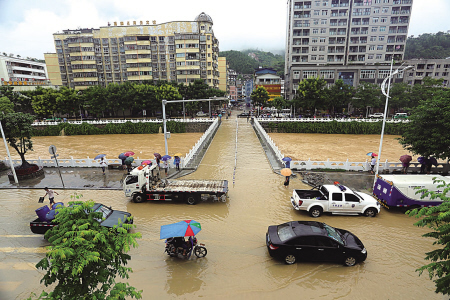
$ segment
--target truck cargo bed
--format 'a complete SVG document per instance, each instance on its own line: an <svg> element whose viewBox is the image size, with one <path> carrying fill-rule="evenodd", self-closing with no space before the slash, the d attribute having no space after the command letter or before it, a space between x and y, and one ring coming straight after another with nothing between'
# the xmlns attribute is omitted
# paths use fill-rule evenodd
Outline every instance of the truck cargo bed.
<svg viewBox="0 0 450 300"><path fill-rule="evenodd" d="M154 191L177 192L188 192L221 193L226 193L228 190L228 180L170 180L166 186L160 184L153 189Z"/></svg>

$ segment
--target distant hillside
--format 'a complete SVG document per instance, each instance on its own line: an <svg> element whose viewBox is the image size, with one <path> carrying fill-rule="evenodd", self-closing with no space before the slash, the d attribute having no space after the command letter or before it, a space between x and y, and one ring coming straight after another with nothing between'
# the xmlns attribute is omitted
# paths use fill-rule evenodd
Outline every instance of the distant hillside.
<svg viewBox="0 0 450 300"><path fill-rule="evenodd" d="M268 67L272 68L277 71L278 75L284 75L284 56L282 55L272 53L259 50L247 49L249 50L237 51L233 50L220 52L218 56L225 56L230 65L230 68L241 74L253 74L254 70L260 67Z"/></svg>
<svg viewBox="0 0 450 300"><path fill-rule="evenodd" d="M406 42L405 55L405 59L419 58L428 59L442 59L450 56L450 34L439 32L435 34L423 34L417 37L408 38Z"/></svg>

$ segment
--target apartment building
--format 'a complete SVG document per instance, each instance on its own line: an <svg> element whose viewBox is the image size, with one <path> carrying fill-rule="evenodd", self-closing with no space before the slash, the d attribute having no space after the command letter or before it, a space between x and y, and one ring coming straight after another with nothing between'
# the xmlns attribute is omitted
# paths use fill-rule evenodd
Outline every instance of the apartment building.
<svg viewBox="0 0 450 300"><path fill-rule="evenodd" d="M296 0L288 0L288 9L285 76L286 92L287 98L292 99L294 92L300 80L307 78L321 76L331 84L337 79L344 79L347 83L355 86L359 83L359 79L382 79L387 76L384 65L388 65L392 60L399 61L403 60L413 0L312 0L308 1Z"/></svg>
<svg viewBox="0 0 450 300"><path fill-rule="evenodd" d="M268 92L270 99L267 101L271 101L275 98L281 96L281 77L277 75L277 73L274 69L270 68L260 68L255 70L254 79L254 87L256 90L259 86L263 86Z"/></svg>
<svg viewBox="0 0 450 300"><path fill-rule="evenodd" d="M219 89L227 92L226 96L227 95L229 94L228 83L227 84L228 78L228 71L227 73L228 67L228 63L226 59L226 57L219 57L218 59L219 79Z"/></svg>
<svg viewBox="0 0 450 300"><path fill-rule="evenodd" d="M0 79L1 85L22 86L31 86L48 85L48 78L46 64L30 58L21 58L19 54L15 56L12 54L8 55L4 54L0 56Z"/></svg>
<svg viewBox="0 0 450 300"><path fill-rule="evenodd" d="M138 82L164 80L188 84L200 79L213 88L219 88L219 68L218 64L219 42L213 31L213 21L210 16L202 12L192 21L176 21L159 24L139 21L126 22L114 22L98 29L87 29L65 30L60 33L53 34L61 81L63 85L78 89L82 89L95 85L105 86L111 83L121 83L127 81Z"/></svg>
<svg viewBox="0 0 450 300"><path fill-rule="evenodd" d="M413 66L413 68L407 71L404 75L404 82L410 85L422 84L424 78L429 77L435 79L443 79L443 86L448 87L450 86L450 57L445 59L412 59L406 61L405 65Z"/></svg>

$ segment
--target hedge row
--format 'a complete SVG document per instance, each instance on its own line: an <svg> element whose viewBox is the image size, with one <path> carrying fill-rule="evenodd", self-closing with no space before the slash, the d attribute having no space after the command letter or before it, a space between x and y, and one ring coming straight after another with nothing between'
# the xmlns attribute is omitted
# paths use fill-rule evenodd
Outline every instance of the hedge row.
<svg viewBox="0 0 450 300"><path fill-rule="evenodd" d="M332 121L330 122L282 122L278 123L274 122L269 122L267 126L271 132L288 133L314 133L337 134L381 134L382 122L342 122ZM402 135L402 134L407 123L385 123L385 134L394 135Z"/></svg>
<svg viewBox="0 0 450 300"><path fill-rule="evenodd" d="M90 135L113 134L144 134L159 133L159 128L163 126L162 123L143 123L141 122L137 123L127 122L119 124L108 123L104 128L100 128L92 124L86 123L78 124L62 123L55 125L47 126L44 130L34 129L33 132L33 136L59 136L64 128L64 134L68 136L77 135ZM180 122L168 121L166 124L168 132L175 133L185 133L186 131L184 123Z"/></svg>

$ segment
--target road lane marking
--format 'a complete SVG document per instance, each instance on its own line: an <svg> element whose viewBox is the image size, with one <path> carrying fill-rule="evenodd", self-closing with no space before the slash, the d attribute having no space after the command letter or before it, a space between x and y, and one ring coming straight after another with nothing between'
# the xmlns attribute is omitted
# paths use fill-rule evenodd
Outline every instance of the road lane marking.
<svg viewBox="0 0 450 300"><path fill-rule="evenodd" d="M4 248L0 248L0 252L7 253L45 253L47 252L46 248L36 248L18 247L2 247Z"/></svg>
<svg viewBox="0 0 450 300"><path fill-rule="evenodd" d="M0 262L0 269L5 269L12 270L10 269L17 270L36 270L36 266L35 268L36 263L26 262Z"/></svg>
<svg viewBox="0 0 450 300"><path fill-rule="evenodd" d="M0 235L0 237L11 238L26 237L41 237L42 239L43 235Z"/></svg>
<svg viewBox="0 0 450 300"><path fill-rule="evenodd" d="M7 281L3 282L0 282L0 291L6 291L10 292L16 290L22 282L23 281Z"/></svg>

